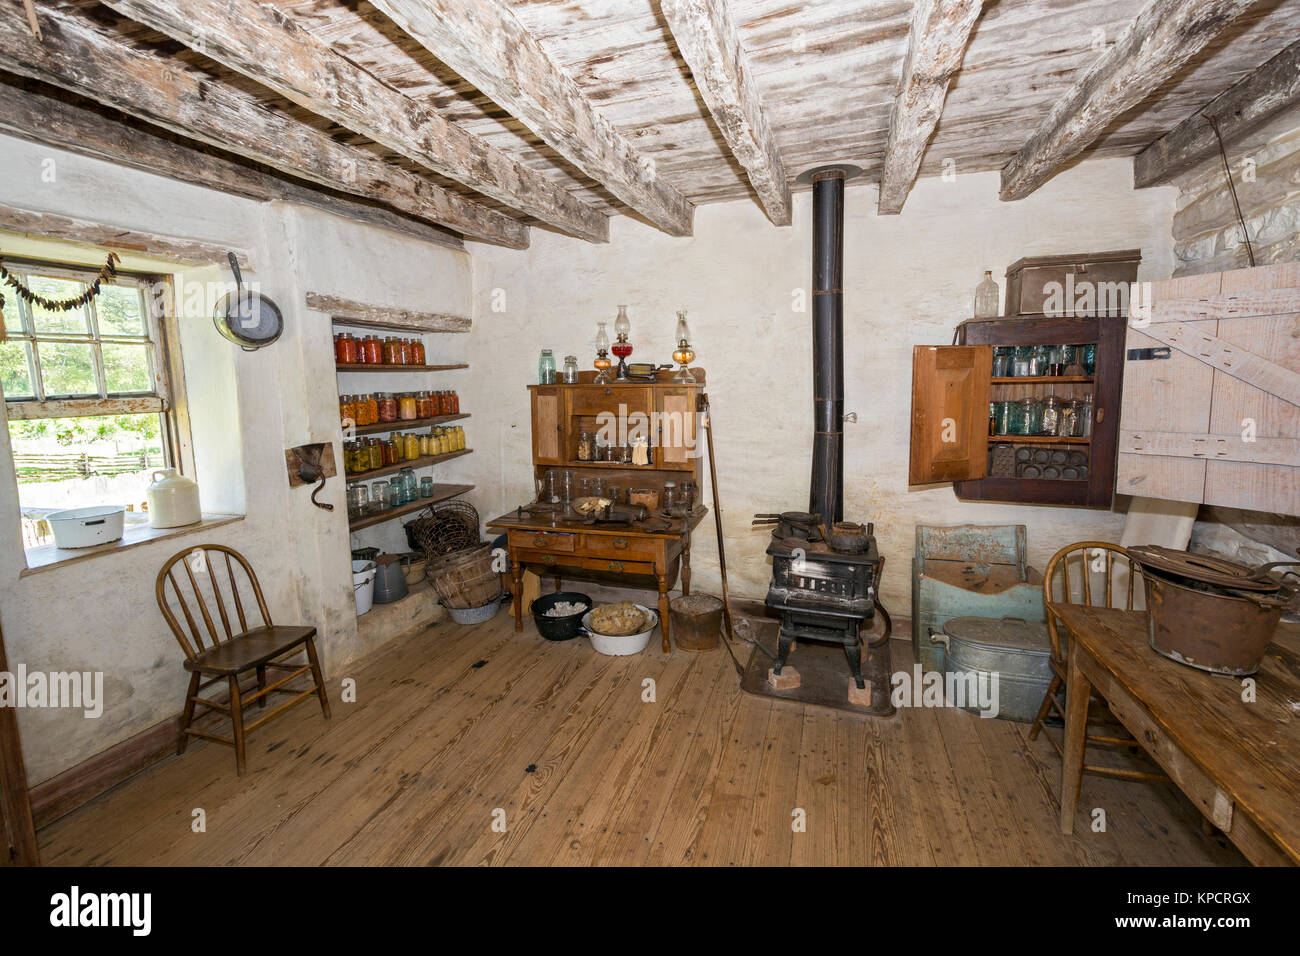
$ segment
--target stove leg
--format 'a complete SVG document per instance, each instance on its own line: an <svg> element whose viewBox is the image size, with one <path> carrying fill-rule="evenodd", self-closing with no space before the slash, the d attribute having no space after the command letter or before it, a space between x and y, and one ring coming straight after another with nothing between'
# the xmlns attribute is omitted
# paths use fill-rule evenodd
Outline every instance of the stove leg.
<svg viewBox="0 0 1300 956"><path fill-rule="evenodd" d="M773 671L775 674L780 675L790 653L795 634L784 629L779 632L778 651L777 659Z"/></svg>
<svg viewBox="0 0 1300 956"><path fill-rule="evenodd" d="M861 659L862 651L860 639L855 635L850 639L846 639L843 644L844 652L848 661L857 689L866 689L861 669Z"/></svg>

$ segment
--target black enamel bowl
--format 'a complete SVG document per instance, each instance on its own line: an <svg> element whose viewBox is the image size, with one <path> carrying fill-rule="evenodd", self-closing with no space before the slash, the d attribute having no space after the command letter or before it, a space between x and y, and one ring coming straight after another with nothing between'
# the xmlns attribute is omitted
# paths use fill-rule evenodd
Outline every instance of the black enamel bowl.
<svg viewBox="0 0 1300 956"><path fill-rule="evenodd" d="M587 595L576 592L558 592L539 597L531 603L530 609L539 632L545 639L553 641L563 641L577 637L581 632L582 617L592 608L594 601ZM546 612L558 604L568 602L581 605L581 609L572 614L563 616L547 616Z"/></svg>

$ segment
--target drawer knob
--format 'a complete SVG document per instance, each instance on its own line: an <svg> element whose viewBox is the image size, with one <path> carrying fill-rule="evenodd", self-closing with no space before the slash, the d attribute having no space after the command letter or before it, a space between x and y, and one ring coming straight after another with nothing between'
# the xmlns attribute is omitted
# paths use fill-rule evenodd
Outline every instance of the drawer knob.
<svg viewBox="0 0 1300 956"><path fill-rule="evenodd" d="M549 543L549 539L545 536L539 536L535 538L534 546L538 548L545 548Z"/></svg>
<svg viewBox="0 0 1300 956"><path fill-rule="evenodd" d="M608 570L614 572L620 572L624 570L624 566L622 562L614 561L610 561L608 564Z"/></svg>
<svg viewBox="0 0 1300 956"><path fill-rule="evenodd" d="M629 541L625 538L618 537L611 540L612 546L616 549L623 550L627 549L629 545Z"/></svg>

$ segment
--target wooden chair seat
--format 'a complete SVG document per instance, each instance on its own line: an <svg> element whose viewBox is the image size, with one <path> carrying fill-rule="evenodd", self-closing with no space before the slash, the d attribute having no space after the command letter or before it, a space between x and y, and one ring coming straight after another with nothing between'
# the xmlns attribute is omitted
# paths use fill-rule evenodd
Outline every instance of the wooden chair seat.
<svg viewBox="0 0 1300 956"><path fill-rule="evenodd" d="M273 625L252 629L199 653L192 659L187 659L183 665L185 670L206 675L236 675L250 671L299 645L316 634L314 627Z"/></svg>
<svg viewBox="0 0 1300 956"><path fill-rule="evenodd" d="M156 597L160 610L185 654L184 668L191 676L181 717L181 733L177 754L183 754L189 737L198 737L234 747L238 774L244 774L246 760L245 735L307 698L317 697L326 720L331 714L315 643L315 627L273 625L257 578L249 562L233 548L207 543L178 552L165 562L156 579ZM221 712L230 718L231 736L227 737L194 727L197 707L205 708L199 719L209 712ZM246 721L246 708L254 702L262 712L272 694L289 698L251 722ZM262 624L251 627L241 592L253 595ZM205 689L225 684L226 700L202 695ZM241 687L240 675L255 670L255 689ZM307 686L290 686L303 677L311 681ZM306 661L292 661L301 653Z"/></svg>

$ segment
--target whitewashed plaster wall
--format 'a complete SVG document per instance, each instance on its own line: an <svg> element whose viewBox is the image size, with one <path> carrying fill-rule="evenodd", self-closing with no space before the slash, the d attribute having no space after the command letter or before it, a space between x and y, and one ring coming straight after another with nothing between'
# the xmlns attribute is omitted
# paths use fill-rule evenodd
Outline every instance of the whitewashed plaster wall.
<svg viewBox="0 0 1300 956"><path fill-rule="evenodd" d="M186 684L181 652L154 603L154 578L163 561L178 549L205 540L235 547L255 563L276 621L316 625L327 674L336 679L359 653L352 594L343 481L333 479L320 497L336 506L331 514L310 505L308 488L289 489L283 450L308 441L334 441L337 462L341 453L330 317L305 309L306 291L329 293L375 304L470 314L470 280L467 254L294 205L257 203L0 136L0 204L248 250L253 267L248 276L285 311L286 332L272 347L246 354L217 335L207 311L181 316L181 340L195 428L197 470L205 509L243 504L245 519L207 534L160 542L20 577L23 566L16 489L6 430L0 428L0 613L11 667L24 663L29 670L91 670L105 674L105 710L99 719L85 719L79 711L23 709L19 717L29 777L34 785L179 712ZM50 158L57 164L54 184L42 179Z"/></svg>
<svg viewBox="0 0 1300 956"><path fill-rule="evenodd" d="M778 230L751 201L698 207L693 237L672 238L629 218L614 218L608 245L593 245L535 230L531 249L513 252L473 243L475 331L468 345L475 372L468 384L477 453L463 461L478 487L472 498L482 511L497 514L531 498L528 383L534 382L539 349L575 354L590 368L597 319L613 320L618 303L629 305L635 361L669 361L676 308L688 308L700 365L706 368L716 427L717 461L732 593L762 598L769 574L765 532L749 529L752 514L807 506L812 430L810 311L794 311L797 301L808 302L811 279L811 193L796 196L793 227ZM874 522L886 563L882 600L891 611L908 614L910 565L916 524L1026 524L1032 561L1040 568L1061 543L1088 538L1118 541L1124 515L1112 511L958 502L950 486L907 487L912 346L950 343L956 323L971 314L974 288L987 268L1001 281L1007 265L1022 256L1142 248L1141 279L1168 278L1172 268L1171 220L1177 191L1170 187L1134 192L1129 160L1083 162L1019 203L999 203L997 173L918 181L901 216L877 217L874 187L851 185L846 194L845 311L846 410L858 412L858 423L845 425L845 516ZM710 517L695 541L696 586L716 592L719 587L715 538Z"/></svg>

